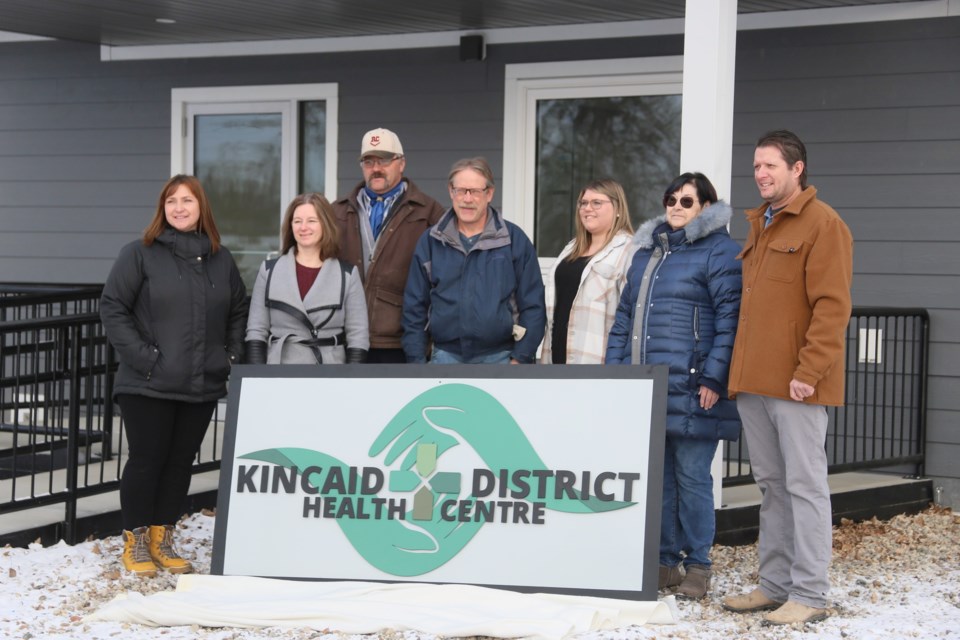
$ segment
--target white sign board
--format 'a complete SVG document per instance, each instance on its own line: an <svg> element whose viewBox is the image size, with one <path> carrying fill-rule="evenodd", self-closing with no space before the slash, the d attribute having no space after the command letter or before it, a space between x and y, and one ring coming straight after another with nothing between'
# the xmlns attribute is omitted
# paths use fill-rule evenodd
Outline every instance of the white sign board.
<svg viewBox="0 0 960 640"><path fill-rule="evenodd" d="M319 367L281 366L236 367L232 375L211 572L217 574L309 579L467 583L529 591L547 591L654 600L656 596L665 404L665 373L656 367L579 367L368 365Z"/></svg>

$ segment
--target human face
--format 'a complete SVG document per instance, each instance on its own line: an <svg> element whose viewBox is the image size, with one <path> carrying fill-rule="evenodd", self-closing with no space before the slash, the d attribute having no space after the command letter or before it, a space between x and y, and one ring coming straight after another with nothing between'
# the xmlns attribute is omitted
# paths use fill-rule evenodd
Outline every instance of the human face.
<svg viewBox="0 0 960 640"><path fill-rule="evenodd" d="M783 207L801 191L800 178L803 171L803 161L797 161L792 167L788 165L779 148L772 146L763 146L755 149L754 162L754 175L761 197L775 209Z"/></svg>
<svg viewBox="0 0 960 640"><path fill-rule="evenodd" d="M297 245L298 251L317 248L323 236L323 229L318 215L314 206L308 202L295 207L291 222L291 229Z"/></svg>
<svg viewBox="0 0 960 640"><path fill-rule="evenodd" d="M464 169L453 175L450 186L450 193L454 210L458 220L458 227L460 231L469 236L482 231L487 219L488 206L492 201L494 194L494 188L487 186L486 180L483 175L472 169ZM471 192L458 196L457 189L470 190Z"/></svg>
<svg viewBox="0 0 960 640"><path fill-rule="evenodd" d="M186 185L182 184L164 200L164 210L167 223L176 230L183 232L196 231L200 216L200 207L197 198Z"/></svg>
<svg viewBox="0 0 960 640"><path fill-rule="evenodd" d="M578 215L583 226L592 237L606 237L613 225L616 214L614 206L610 198L599 192L588 189L585 190L578 203ZM594 203L600 203L599 207L593 207ZM582 205L587 202L587 206Z"/></svg>
<svg viewBox="0 0 960 640"><path fill-rule="evenodd" d="M361 166L366 186L372 191L379 194L385 193L399 184L405 167L405 161L403 157L394 156L390 158L383 158L373 154L361 158Z"/></svg>
<svg viewBox="0 0 960 640"><path fill-rule="evenodd" d="M665 206L666 214L666 219L671 228L675 230L683 228L692 220L700 214L703 208L703 203L699 200L695 185L690 183L684 185L677 191L670 195L677 201L671 206ZM690 208L684 208L681 200L688 197L694 201Z"/></svg>

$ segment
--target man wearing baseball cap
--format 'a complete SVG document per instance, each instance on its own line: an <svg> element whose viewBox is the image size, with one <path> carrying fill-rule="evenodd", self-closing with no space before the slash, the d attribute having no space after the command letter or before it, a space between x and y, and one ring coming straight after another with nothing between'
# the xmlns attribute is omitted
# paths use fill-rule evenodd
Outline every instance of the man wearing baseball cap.
<svg viewBox="0 0 960 640"><path fill-rule="evenodd" d="M356 265L363 280L369 317L370 347L367 363L402 363L406 361L401 345L401 316L403 296L412 255L419 237L443 215L444 208L403 175L405 164L404 152L398 136L388 129L376 128L364 134L361 144L360 164L364 178L349 195L334 202L333 207L341 238L338 258Z"/></svg>

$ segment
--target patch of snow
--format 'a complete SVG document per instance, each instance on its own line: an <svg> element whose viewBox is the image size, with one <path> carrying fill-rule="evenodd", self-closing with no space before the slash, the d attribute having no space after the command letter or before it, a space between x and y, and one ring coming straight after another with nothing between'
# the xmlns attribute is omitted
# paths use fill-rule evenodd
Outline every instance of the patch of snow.
<svg viewBox="0 0 960 640"><path fill-rule="evenodd" d="M725 640L732 638L773 639L821 638L882 640L960 638L960 515L934 507L916 516L898 516L886 522L847 523L834 529L834 557L831 567L831 618L813 625L790 627L763 627L762 614L733 614L720 608L722 596L750 590L756 585L757 545L713 548L714 575L711 593L700 602L676 601L680 621L677 625L649 626L581 634L580 640L688 639ZM124 573L119 560L123 539L114 537L70 546L62 543L45 548L36 543L27 548L0 548L0 638L15 640L59 639L72 640L127 638L150 640L244 640L260 638L299 640L326 638L384 638L390 640L435 640L431 635L386 630L375 636L345 636L329 630L275 628L252 629L184 627L151 628L132 624L86 622L84 617L120 594L133 591L146 595L175 589L176 577L162 572L155 578L138 578ZM178 546L201 574L209 571L214 521L212 512L191 515L178 524Z"/></svg>

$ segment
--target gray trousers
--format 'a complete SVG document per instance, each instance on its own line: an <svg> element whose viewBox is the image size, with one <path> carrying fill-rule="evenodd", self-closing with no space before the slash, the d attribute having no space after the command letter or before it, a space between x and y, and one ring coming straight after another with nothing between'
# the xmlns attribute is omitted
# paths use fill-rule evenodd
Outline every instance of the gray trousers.
<svg viewBox="0 0 960 640"><path fill-rule="evenodd" d="M753 475L761 492L759 554L760 589L767 597L782 602L789 599L811 607L826 608L829 585L828 571L832 547L832 523L825 448L827 416L824 406L741 393L736 398L745 433Z"/></svg>

